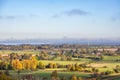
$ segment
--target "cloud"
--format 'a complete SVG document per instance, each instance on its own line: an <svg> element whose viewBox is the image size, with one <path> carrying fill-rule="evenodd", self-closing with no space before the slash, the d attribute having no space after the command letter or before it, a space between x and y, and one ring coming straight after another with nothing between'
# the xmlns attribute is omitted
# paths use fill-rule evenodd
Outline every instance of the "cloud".
<svg viewBox="0 0 120 80"><path fill-rule="evenodd" d="M111 17L112 22L113 21L117 21L117 18L115 17Z"/></svg>
<svg viewBox="0 0 120 80"><path fill-rule="evenodd" d="M118 13L118 14L111 17L111 20L114 21L120 21L120 13Z"/></svg>
<svg viewBox="0 0 120 80"><path fill-rule="evenodd" d="M1 19L15 19L20 17L21 16L17 16L9 15L3 15L5 16L1 15L0 18Z"/></svg>
<svg viewBox="0 0 120 80"><path fill-rule="evenodd" d="M90 13L83 10L77 9L73 9L69 11L66 11L63 13L69 16L81 15L80 16L91 14Z"/></svg>
<svg viewBox="0 0 120 80"><path fill-rule="evenodd" d="M28 16L31 18L39 17L39 15L31 14Z"/></svg>
<svg viewBox="0 0 120 80"><path fill-rule="evenodd" d="M32 14L30 15L24 15L26 16L22 15L0 15L0 19L14 19L27 18L35 18L39 16L37 15Z"/></svg>
<svg viewBox="0 0 120 80"><path fill-rule="evenodd" d="M3 18L8 19L14 19L18 16L6 16Z"/></svg>
<svg viewBox="0 0 120 80"><path fill-rule="evenodd" d="M51 17L55 18L59 17L63 15L70 16L86 16L92 13L82 10L78 9L71 9L73 10L65 11L64 11L58 14L55 14Z"/></svg>
<svg viewBox="0 0 120 80"><path fill-rule="evenodd" d="M1 19L4 17L0 16L0 20Z"/></svg>
<svg viewBox="0 0 120 80"><path fill-rule="evenodd" d="M55 14L51 17L56 18L61 17L57 14Z"/></svg>
<svg viewBox="0 0 120 80"><path fill-rule="evenodd" d="M120 16L115 16L117 17L112 17L111 20L114 21L120 21Z"/></svg>

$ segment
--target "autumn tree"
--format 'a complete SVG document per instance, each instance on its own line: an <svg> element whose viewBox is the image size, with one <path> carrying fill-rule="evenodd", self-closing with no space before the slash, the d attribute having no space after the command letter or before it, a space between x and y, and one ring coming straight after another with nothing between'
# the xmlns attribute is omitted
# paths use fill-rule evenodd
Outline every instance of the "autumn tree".
<svg viewBox="0 0 120 80"><path fill-rule="evenodd" d="M77 80L77 78L75 74L73 75L72 76L70 80Z"/></svg>
<svg viewBox="0 0 120 80"><path fill-rule="evenodd" d="M67 70L70 71L72 66L73 65L69 64L67 66Z"/></svg>
<svg viewBox="0 0 120 80"><path fill-rule="evenodd" d="M38 64L38 68L41 69L45 69L45 64L44 63L40 61Z"/></svg>
<svg viewBox="0 0 120 80"><path fill-rule="evenodd" d="M48 68L53 68L53 63L49 63L48 66Z"/></svg>
<svg viewBox="0 0 120 80"><path fill-rule="evenodd" d="M57 64L53 64L53 68L57 68Z"/></svg>
<svg viewBox="0 0 120 80"><path fill-rule="evenodd" d="M75 66L75 70L78 71L79 67L79 66L76 62Z"/></svg>
<svg viewBox="0 0 120 80"><path fill-rule="evenodd" d="M60 78L59 78L56 70L52 72L51 76L51 80L60 80Z"/></svg>
<svg viewBox="0 0 120 80"><path fill-rule="evenodd" d="M25 69L29 70L30 68L30 60L25 59L27 60L22 60L23 68L24 69Z"/></svg>
<svg viewBox="0 0 120 80"><path fill-rule="evenodd" d="M12 60L12 64L11 62L13 69L18 70L22 70L23 68L22 63L18 60Z"/></svg>
<svg viewBox="0 0 120 80"><path fill-rule="evenodd" d="M30 68L31 70L35 70L37 67L37 63L38 65L37 59L35 57L32 57L31 61L30 59Z"/></svg>
<svg viewBox="0 0 120 80"><path fill-rule="evenodd" d="M75 66L72 64L71 70L74 71L75 71Z"/></svg>
<svg viewBox="0 0 120 80"><path fill-rule="evenodd" d="M0 69L3 70L7 69L8 67L8 62L4 61L2 62L0 62Z"/></svg>

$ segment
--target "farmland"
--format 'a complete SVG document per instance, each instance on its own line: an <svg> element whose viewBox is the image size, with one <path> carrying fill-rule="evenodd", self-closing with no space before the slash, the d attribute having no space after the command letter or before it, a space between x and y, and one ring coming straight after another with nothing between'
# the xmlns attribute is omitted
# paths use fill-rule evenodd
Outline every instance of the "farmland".
<svg viewBox="0 0 120 80"><path fill-rule="evenodd" d="M0 52L0 71L5 74L9 76L14 80L18 78L18 77L22 79L26 78L28 80L32 78L34 80L40 79L44 80L44 78L47 80L52 80L51 78L56 76L56 79L60 80L61 79L64 77L68 80L73 77L77 77L76 78L85 80L92 79L98 80L99 79L103 79L101 80L108 79L110 80L109 76L110 77L116 79L116 80L119 79L120 71L120 55L119 46L114 46L116 47L112 48L110 46L88 46L77 46L79 45L73 47L73 45L63 45L59 47L48 45L38 46L26 45L23 47L19 46L19 48L16 48L16 46L7 46L7 48L2 46ZM105 50L101 50L101 47L104 49Z"/></svg>

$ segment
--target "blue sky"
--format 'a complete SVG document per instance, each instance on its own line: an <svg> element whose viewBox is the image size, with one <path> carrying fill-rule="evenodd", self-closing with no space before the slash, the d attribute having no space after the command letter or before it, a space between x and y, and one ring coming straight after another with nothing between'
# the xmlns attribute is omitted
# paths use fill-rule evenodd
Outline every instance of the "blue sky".
<svg viewBox="0 0 120 80"><path fill-rule="evenodd" d="M12 39L10 38L17 39L27 39L46 38L61 38L65 37L70 38L120 38L120 1L118 0L0 0L0 39Z"/></svg>

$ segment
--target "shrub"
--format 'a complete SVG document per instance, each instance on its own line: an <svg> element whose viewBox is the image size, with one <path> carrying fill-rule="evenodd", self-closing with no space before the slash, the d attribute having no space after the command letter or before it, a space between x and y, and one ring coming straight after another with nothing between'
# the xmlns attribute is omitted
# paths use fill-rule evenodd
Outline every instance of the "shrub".
<svg viewBox="0 0 120 80"><path fill-rule="evenodd" d="M103 66L103 68L107 68L107 66Z"/></svg>
<svg viewBox="0 0 120 80"><path fill-rule="evenodd" d="M115 73L119 73L119 70L117 69L113 69Z"/></svg>
<svg viewBox="0 0 120 80"><path fill-rule="evenodd" d="M105 75L108 75L112 73L112 71L107 71L106 70Z"/></svg>
<svg viewBox="0 0 120 80"><path fill-rule="evenodd" d="M78 80L82 80L82 78L80 77L78 77Z"/></svg>
<svg viewBox="0 0 120 80"><path fill-rule="evenodd" d="M61 80L66 80L66 77L64 75Z"/></svg>

